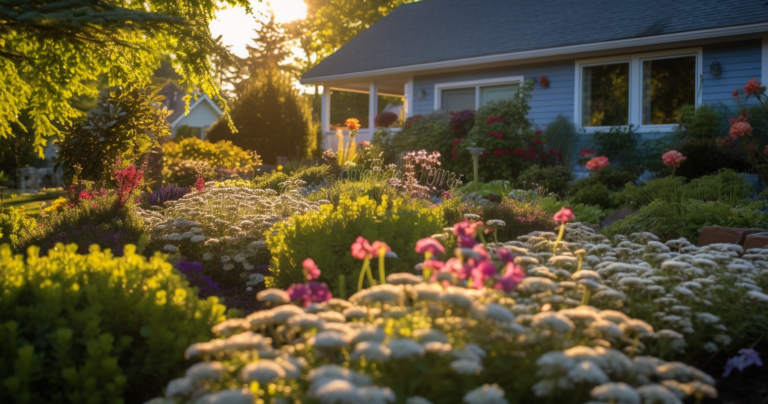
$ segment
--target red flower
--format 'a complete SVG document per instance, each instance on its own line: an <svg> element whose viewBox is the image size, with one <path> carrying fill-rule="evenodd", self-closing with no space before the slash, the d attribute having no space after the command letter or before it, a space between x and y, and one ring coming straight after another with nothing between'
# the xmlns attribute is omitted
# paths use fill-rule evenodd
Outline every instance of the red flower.
<svg viewBox="0 0 768 404"><path fill-rule="evenodd" d="M759 90L761 86L761 83L759 82L754 78L752 78L745 84L744 91L747 94L753 94Z"/></svg>
<svg viewBox="0 0 768 404"><path fill-rule="evenodd" d="M458 154L456 150L457 146L461 143L461 139L456 139L453 141L453 145L451 153L452 159L458 159Z"/></svg>
<svg viewBox="0 0 768 404"><path fill-rule="evenodd" d="M86 190L82 190L78 196L79 199L88 200L94 199L93 198L93 196Z"/></svg>
<svg viewBox="0 0 768 404"><path fill-rule="evenodd" d="M542 159L548 159L549 156L545 153L540 153L539 156Z"/></svg>
<svg viewBox="0 0 768 404"><path fill-rule="evenodd" d="M504 137L504 134L502 132L498 132L497 134L496 132L496 138L499 138L500 139Z"/></svg>
<svg viewBox="0 0 768 404"><path fill-rule="evenodd" d="M739 136L747 135L751 134L753 129L749 123L742 117L739 118L743 118L734 122L730 129L729 134L734 138L741 137Z"/></svg>
<svg viewBox="0 0 768 404"><path fill-rule="evenodd" d="M738 98L739 96L738 89L734 89L732 93L732 95L734 98Z"/></svg>
<svg viewBox="0 0 768 404"><path fill-rule="evenodd" d="M194 185L197 191L199 192L203 192L205 189L205 182L203 178L202 177L198 177Z"/></svg>
<svg viewBox="0 0 768 404"><path fill-rule="evenodd" d="M526 154L526 150L525 149L521 149L517 148L512 150L512 155L519 156L523 156Z"/></svg>
<svg viewBox="0 0 768 404"><path fill-rule="evenodd" d="M536 131L534 132L537 136L543 133L544 132L540 129L536 129Z"/></svg>
<svg viewBox="0 0 768 404"><path fill-rule="evenodd" d="M768 154L768 146L767 144L763 152L764 154Z"/></svg>
<svg viewBox="0 0 768 404"><path fill-rule="evenodd" d="M662 157L663 162L666 166L670 166L679 167L681 163L687 159L683 154L675 150L671 150L671 151L664 153Z"/></svg>
<svg viewBox="0 0 768 404"><path fill-rule="evenodd" d="M548 78L545 76L541 76L539 80L542 87L548 87L549 85Z"/></svg>
<svg viewBox="0 0 768 404"><path fill-rule="evenodd" d="M572 210L567 208L561 208L561 210L555 214L553 220L556 222L568 222L574 219L575 217Z"/></svg>
<svg viewBox="0 0 768 404"><path fill-rule="evenodd" d="M540 139L535 139L534 142L534 144L538 145L542 143L542 140Z"/></svg>
<svg viewBox="0 0 768 404"><path fill-rule="evenodd" d="M493 151L494 157L499 157L503 155L503 151L501 149L497 149Z"/></svg>
<svg viewBox="0 0 768 404"><path fill-rule="evenodd" d="M549 149L549 154L552 154L557 155L557 156L562 158L562 153L558 151L553 149Z"/></svg>
<svg viewBox="0 0 768 404"><path fill-rule="evenodd" d="M592 159L586 163L586 168L589 170L598 170L609 165L610 165L608 158L603 156L599 156L601 157L596 157Z"/></svg>
<svg viewBox="0 0 768 404"><path fill-rule="evenodd" d="M488 137L493 137L495 136L494 132L489 132L488 135Z"/></svg>

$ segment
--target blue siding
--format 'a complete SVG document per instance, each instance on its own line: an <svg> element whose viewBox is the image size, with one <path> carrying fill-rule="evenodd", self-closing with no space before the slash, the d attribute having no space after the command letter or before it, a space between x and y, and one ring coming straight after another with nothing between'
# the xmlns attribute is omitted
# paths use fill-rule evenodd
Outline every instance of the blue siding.
<svg viewBox="0 0 768 404"><path fill-rule="evenodd" d="M761 40L754 40L731 43L708 45L703 48L704 55L703 60L703 81L702 99L704 103L713 104L720 102L729 107L735 108L736 104L731 95L734 89L743 89L745 83L752 77L764 82L767 78L761 78L762 50ZM714 77L709 73L710 65L715 59L720 63L722 74L718 77ZM750 101L756 101L752 96Z"/></svg>
<svg viewBox="0 0 768 404"><path fill-rule="evenodd" d="M515 66L414 77L413 95L414 114L427 114L434 110L434 84L522 75L527 80L545 75L549 80L549 87L543 89L537 81L530 101L531 109L529 116L533 123L540 126L549 123L560 113L573 121L575 88L574 77L575 59L555 62ZM707 104L721 103L735 109L737 105L731 95L733 89L742 88L747 81L752 78L768 82L768 77L761 78L762 52L762 43L760 39L741 41L703 46L703 68L702 101ZM722 74L718 77L713 77L709 72L711 63L716 59L720 64ZM420 100L414 96L423 90L427 96ZM751 102L757 101L752 97Z"/></svg>
<svg viewBox="0 0 768 404"><path fill-rule="evenodd" d="M426 76L414 76L414 95L423 90L428 94L422 99L414 98L414 114L426 114L434 111L435 84L461 81L496 78L523 75L525 80L545 76L549 79L549 87L543 89L537 81L535 85L530 102L531 108L529 116L533 123L539 125L547 124L560 114L572 119L574 111L574 61L561 61L553 63L527 65L463 72Z"/></svg>

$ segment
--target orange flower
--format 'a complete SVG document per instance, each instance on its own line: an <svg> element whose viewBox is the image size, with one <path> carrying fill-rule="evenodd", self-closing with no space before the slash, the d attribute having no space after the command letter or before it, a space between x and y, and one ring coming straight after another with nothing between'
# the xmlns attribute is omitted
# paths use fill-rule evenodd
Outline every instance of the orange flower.
<svg viewBox="0 0 768 404"><path fill-rule="evenodd" d="M354 118L350 118L345 121L345 127L349 130L358 130L361 126L358 119Z"/></svg>
<svg viewBox="0 0 768 404"><path fill-rule="evenodd" d="M608 157L600 156L592 159L586 163L586 168L589 170L598 170L602 168L610 165Z"/></svg>
<svg viewBox="0 0 768 404"><path fill-rule="evenodd" d="M736 121L730 129L729 134L734 138L741 137L739 136L747 135L751 134L753 129L749 123L745 121Z"/></svg>

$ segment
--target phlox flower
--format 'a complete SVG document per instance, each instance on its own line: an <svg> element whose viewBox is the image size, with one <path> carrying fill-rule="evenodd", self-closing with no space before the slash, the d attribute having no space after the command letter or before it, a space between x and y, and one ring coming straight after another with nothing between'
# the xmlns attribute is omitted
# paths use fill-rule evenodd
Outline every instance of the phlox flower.
<svg viewBox="0 0 768 404"><path fill-rule="evenodd" d="M562 208L560 211L555 214L553 220L556 222L568 222L574 219L575 217L572 210L567 208Z"/></svg>
<svg viewBox="0 0 768 404"><path fill-rule="evenodd" d="M515 256L508 250L506 248L500 247L496 249L496 255L499 260L502 264L514 261Z"/></svg>
<svg viewBox="0 0 768 404"><path fill-rule="evenodd" d="M462 235L458 236L458 246L461 247L471 248L478 244L476 240L475 240L474 236L466 235Z"/></svg>
<svg viewBox="0 0 768 404"><path fill-rule="evenodd" d="M445 253L445 250L441 243L433 238L429 237L428 238L424 238L418 241L415 248L416 253L421 254L428 252L433 255L441 254Z"/></svg>
<svg viewBox="0 0 768 404"><path fill-rule="evenodd" d="M600 157L595 157L590 160L586 163L586 168L589 170L598 170L605 167L610 165L608 158L603 156L598 156Z"/></svg>
<svg viewBox="0 0 768 404"><path fill-rule="evenodd" d="M746 121L746 117L742 116L736 118L732 118L730 121L732 125L729 131L730 136L733 138L737 138L741 136L751 134L753 129L750 124Z"/></svg>
<svg viewBox="0 0 768 404"><path fill-rule="evenodd" d="M502 290L506 293L513 291L526 275L522 267L511 262L507 262L504 270L504 274L497 278L496 284L494 285L494 289L498 290Z"/></svg>
<svg viewBox="0 0 768 404"><path fill-rule="evenodd" d="M483 288L485 280L490 278L496 275L497 271L495 266L491 262L487 261L482 261L471 270L471 274L473 281L473 287L478 290Z"/></svg>
<svg viewBox="0 0 768 404"><path fill-rule="evenodd" d="M307 258L302 262L302 266L306 273L306 279L310 281L313 280L318 279L321 273L320 269L318 268L313 259Z"/></svg>
<svg viewBox="0 0 768 404"><path fill-rule="evenodd" d="M666 166L670 166L679 167L681 163L687 159L683 154L675 150L672 150L667 152L662 155L662 160Z"/></svg>
<svg viewBox="0 0 768 404"><path fill-rule="evenodd" d="M727 361L723 375L723 377L727 377L734 369L738 369L741 373L747 367L752 365L761 366L763 365L758 353L752 349L739 349L739 355L731 358Z"/></svg>
<svg viewBox="0 0 768 404"><path fill-rule="evenodd" d="M370 244L366 239L361 236L358 236L355 242L351 246L351 253L354 258L359 259L365 259L366 257L370 258L372 254L372 248Z"/></svg>
<svg viewBox="0 0 768 404"><path fill-rule="evenodd" d="M463 236L468 236L475 237L476 233L477 227L483 225L483 222L479 221L473 222L467 221L469 220L465 220L455 224L453 227L453 233L456 237Z"/></svg>

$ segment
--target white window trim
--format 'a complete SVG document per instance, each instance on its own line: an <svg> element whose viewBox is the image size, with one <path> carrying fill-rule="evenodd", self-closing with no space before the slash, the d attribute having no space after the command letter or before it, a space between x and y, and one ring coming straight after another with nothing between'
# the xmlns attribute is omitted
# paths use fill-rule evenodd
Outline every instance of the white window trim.
<svg viewBox="0 0 768 404"><path fill-rule="evenodd" d="M701 79L703 72L703 52L701 47L691 48L627 55L579 60L575 61L575 87L574 118L577 128L582 129L588 133L607 130L609 126L591 127L582 127L581 111L582 89L582 68L586 66L600 65L610 63L629 63L629 124L634 126L638 132L649 132L654 131L671 132L679 125L673 124L649 125L642 125L642 63L646 60L663 59L687 56L696 56L696 78L695 87L696 95L695 100L697 108L702 102Z"/></svg>
<svg viewBox="0 0 768 404"><path fill-rule="evenodd" d="M442 90L462 88L475 87L475 110L479 109L480 99L480 87L485 86L515 84L522 85L525 77L521 75L519 76L514 76L486 79L473 80L457 82L437 83L435 86L434 109L438 111L441 107Z"/></svg>

